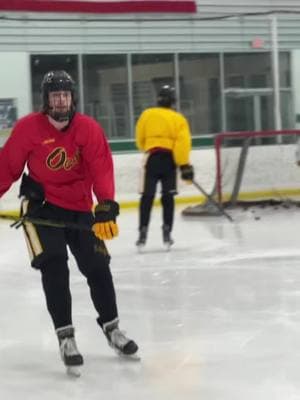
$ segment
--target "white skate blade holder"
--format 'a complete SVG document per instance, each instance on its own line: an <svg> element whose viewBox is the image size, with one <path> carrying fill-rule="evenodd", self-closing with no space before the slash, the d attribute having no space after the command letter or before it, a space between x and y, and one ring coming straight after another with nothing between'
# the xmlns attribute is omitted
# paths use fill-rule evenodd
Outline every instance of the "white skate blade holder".
<svg viewBox="0 0 300 400"><path fill-rule="evenodd" d="M81 367L79 366L66 366L66 372L68 376L72 377L77 378L81 376Z"/></svg>
<svg viewBox="0 0 300 400"><path fill-rule="evenodd" d="M137 245L137 253L139 254L148 253L146 252L151 252L151 248L150 250L147 250L145 244L141 245ZM173 245L173 243L163 243L162 251L163 250L167 252L171 251L171 249Z"/></svg>
<svg viewBox="0 0 300 400"><path fill-rule="evenodd" d="M120 351L116 349L114 349L114 350L118 356L122 359L126 361L131 361L136 362L141 361L141 358L137 351L135 354L125 354Z"/></svg>
<svg viewBox="0 0 300 400"><path fill-rule="evenodd" d="M145 248L145 244L139 244L141 245L137 245L137 252L139 253L143 253L143 252Z"/></svg>
<svg viewBox="0 0 300 400"><path fill-rule="evenodd" d="M164 248L168 253L171 249L172 244L168 243L164 243Z"/></svg>

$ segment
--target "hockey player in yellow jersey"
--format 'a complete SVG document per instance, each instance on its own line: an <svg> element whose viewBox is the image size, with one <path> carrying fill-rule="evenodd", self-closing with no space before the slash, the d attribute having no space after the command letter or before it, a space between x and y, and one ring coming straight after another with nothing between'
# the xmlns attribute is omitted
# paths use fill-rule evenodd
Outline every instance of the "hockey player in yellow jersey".
<svg viewBox="0 0 300 400"><path fill-rule="evenodd" d="M175 92L174 88L168 85L164 85L159 91L157 101L157 106L149 108L143 111L138 120L136 126L136 145L138 149L145 153L144 165L143 166L141 188L141 195L139 207L139 235L136 245L140 248L145 245L149 226L151 211L155 195L158 181L161 183L161 191L162 217L163 221L162 228L162 232L163 242L168 249L174 242L171 236L174 217L174 195L177 194L177 167L179 167L181 175L181 179L188 181L194 180L194 171L189 159L191 148L191 137L189 125L185 117L174 109L176 101Z"/></svg>

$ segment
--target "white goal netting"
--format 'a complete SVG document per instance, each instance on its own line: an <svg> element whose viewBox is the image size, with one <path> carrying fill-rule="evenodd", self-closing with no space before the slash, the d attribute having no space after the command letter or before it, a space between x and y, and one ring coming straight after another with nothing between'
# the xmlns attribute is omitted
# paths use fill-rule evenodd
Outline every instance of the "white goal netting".
<svg viewBox="0 0 300 400"><path fill-rule="evenodd" d="M214 192L210 193L214 200L224 208L241 206L258 205L272 205L298 203L300 199L300 167L297 162L299 157L300 165L300 130L283 130L281 131L230 132L218 134L215 139L216 173ZM183 211L184 215L195 215L204 213L213 214L220 213L209 200L203 205L189 207Z"/></svg>

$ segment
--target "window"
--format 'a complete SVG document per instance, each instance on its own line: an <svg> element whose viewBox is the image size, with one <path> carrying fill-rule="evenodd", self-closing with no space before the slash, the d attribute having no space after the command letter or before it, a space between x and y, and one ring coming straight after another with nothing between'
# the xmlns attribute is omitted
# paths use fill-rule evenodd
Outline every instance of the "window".
<svg viewBox="0 0 300 400"><path fill-rule="evenodd" d="M233 131L274 129L274 93L273 82L272 61L270 53L226 53L224 57L225 97L226 119L226 130ZM287 110L291 108L292 98L290 88L290 66L288 53L280 53L279 67L281 92L282 112L281 111L283 128L289 128L293 127L293 122L290 114Z"/></svg>
<svg viewBox="0 0 300 400"><path fill-rule="evenodd" d="M96 119L102 125L109 139L121 139L131 137L130 126L128 88L127 55L87 55L83 56L83 78L84 100L84 111Z"/></svg>
<svg viewBox="0 0 300 400"><path fill-rule="evenodd" d="M174 55L168 54L136 54L132 56L132 69L133 91L133 98L134 120L136 121L139 116L144 109L158 104L156 100L159 89L164 85L169 84L173 86L175 85L174 70Z"/></svg>
<svg viewBox="0 0 300 400"><path fill-rule="evenodd" d="M179 59L180 89L180 109L189 120L191 129L193 135L199 135L207 133L213 133L218 132L221 128L221 106L220 83L219 56L216 54L180 54Z"/></svg>
<svg viewBox="0 0 300 400"><path fill-rule="evenodd" d="M65 69L74 79L83 97L79 103L85 113L95 118L103 127L110 140L134 139L134 125L143 110L157 104L157 94L162 85L169 84L178 89L177 98L177 107L188 119L193 137L208 134L214 134L224 130L234 131L274 129L274 95L272 65L272 58L270 52L245 53L178 53L178 69L175 74L175 54L83 54L80 59L78 55L31 55L32 90L33 110L39 110L41 106L40 86L44 74L50 70ZM279 68L282 124L282 128L293 128L293 101L291 92L290 53L280 51ZM82 81L78 83L79 75L79 61L82 62ZM223 64L225 71L220 71Z"/></svg>

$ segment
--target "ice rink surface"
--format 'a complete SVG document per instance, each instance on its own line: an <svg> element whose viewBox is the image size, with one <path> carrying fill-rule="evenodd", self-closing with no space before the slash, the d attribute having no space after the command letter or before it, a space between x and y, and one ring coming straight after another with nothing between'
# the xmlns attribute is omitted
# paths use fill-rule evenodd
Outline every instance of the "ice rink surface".
<svg viewBox="0 0 300 400"><path fill-rule="evenodd" d="M175 245L170 253L163 251L161 243L161 209L154 209L147 246L143 254L138 254L134 246L137 228L137 211L124 211L119 218L121 236L108 244L112 257L112 268L117 294L122 329L139 343L141 361L128 361L118 358L110 348L95 321L96 315L90 300L86 283L70 258L74 324L76 328L78 346L86 361L80 379L67 377L59 356L57 340L46 309L38 272L30 268L22 230L11 229L7 221L0 221L0 400L101 400L167 400L295 400L300 398L300 208L293 209L233 211L234 224L221 217L184 218L177 208L174 232Z"/></svg>

